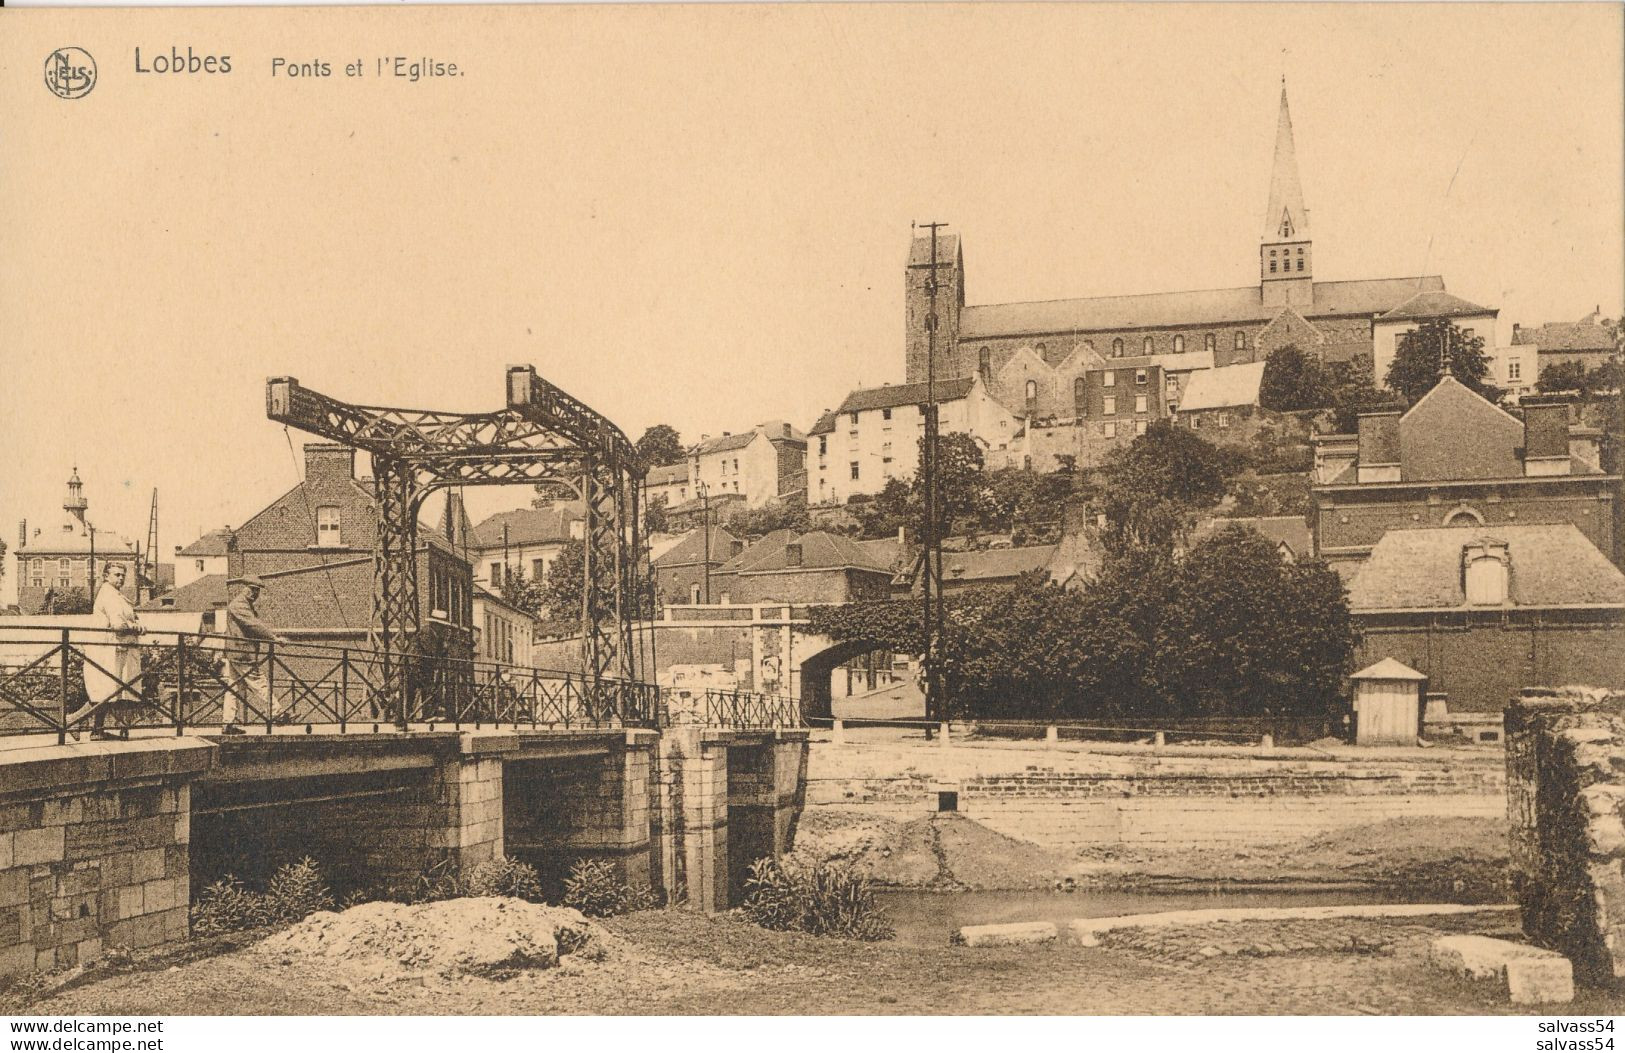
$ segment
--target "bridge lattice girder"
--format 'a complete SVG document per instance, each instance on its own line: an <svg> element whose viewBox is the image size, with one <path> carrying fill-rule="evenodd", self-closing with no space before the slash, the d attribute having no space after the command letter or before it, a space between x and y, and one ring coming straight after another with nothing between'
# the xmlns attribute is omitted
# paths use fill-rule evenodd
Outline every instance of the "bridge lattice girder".
<svg viewBox="0 0 1625 1053"><path fill-rule="evenodd" d="M417 583L417 513L427 494L440 487L552 481L566 483L581 496L585 513L582 628L582 668L592 679L636 680L639 672L632 627L642 592L642 551L638 493L643 474L630 441L609 419L537 376L533 367L521 366L507 370L507 408L498 412L466 414L350 404L304 387L293 377L270 378L267 388L268 418L371 454L379 517L374 553L373 645L381 654L385 676L404 723L412 707L411 663L419 643L421 627Z"/></svg>

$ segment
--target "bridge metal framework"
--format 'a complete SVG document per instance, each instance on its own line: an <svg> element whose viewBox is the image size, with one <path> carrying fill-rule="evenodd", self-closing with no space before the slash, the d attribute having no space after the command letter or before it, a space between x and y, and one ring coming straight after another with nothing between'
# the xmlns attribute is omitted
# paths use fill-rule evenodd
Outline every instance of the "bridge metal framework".
<svg viewBox="0 0 1625 1053"><path fill-rule="evenodd" d="M382 662L382 677L403 725L411 708L412 674L422 637L416 557L419 509L433 491L450 486L548 483L566 488L581 499L585 517L582 602L580 613L582 674L594 682L629 687L644 673L633 630L645 588L639 500L644 473L631 442L613 422L542 378L528 364L507 369L505 409L483 413L461 413L352 404L304 387L293 377L271 377L267 383L267 416L272 420L371 454L378 515L374 552L371 641Z"/></svg>

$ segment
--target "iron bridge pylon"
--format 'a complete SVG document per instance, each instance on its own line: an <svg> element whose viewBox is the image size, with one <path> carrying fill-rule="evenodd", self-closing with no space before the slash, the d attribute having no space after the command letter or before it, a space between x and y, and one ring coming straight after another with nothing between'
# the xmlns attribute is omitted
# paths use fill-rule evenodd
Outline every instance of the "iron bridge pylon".
<svg viewBox="0 0 1625 1053"><path fill-rule="evenodd" d="M367 452L372 460L377 512L370 638L381 660L381 691L403 727L416 715L417 663L422 635L417 578L417 532L420 507L433 490L452 486L550 483L577 493L585 513L581 612L581 670L601 714L628 715L641 669L634 629L645 588L639 501L644 474L630 440L610 420L537 375L532 366L511 366L506 373L506 408L494 412L469 414L349 404L304 387L292 376L267 380L267 416L272 420Z"/></svg>

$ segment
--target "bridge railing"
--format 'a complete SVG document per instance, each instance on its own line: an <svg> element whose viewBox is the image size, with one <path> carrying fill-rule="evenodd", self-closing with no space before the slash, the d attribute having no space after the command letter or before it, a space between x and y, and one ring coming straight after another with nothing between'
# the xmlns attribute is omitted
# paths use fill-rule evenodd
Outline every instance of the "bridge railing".
<svg viewBox="0 0 1625 1053"><path fill-rule="evenodd" d="M200 632L148 631L134 634L84 626L0 625L0 735L55 733L60 741L96 727L185 729L230 723L271 728L280 723L337 725L414 724L504 724L539 727L654 727L660 723L660 695L656 685L503 663L436 656L409 657L404 677L387 677L384 657L373 650L297 641L258 642ZM90 707L92 696L105 704Z"/></svg>
<svg viewBox="0 0 1625 1053"><path fill-rule="evenodd" d="M489 661L433 656L408 657L404 678L387 676L384 657L371 649L300 641L257 642L202 632L150 631L132 634L88 626L0 625L0 736L54 733L60 742L98 727L188 729L234 724L271 729L280 724L353 726L484 725L560 728L658 727L681 723L740 728L801 727L800 706L793 698L714 689L672 711L673 693L654 684Z"/></svg>

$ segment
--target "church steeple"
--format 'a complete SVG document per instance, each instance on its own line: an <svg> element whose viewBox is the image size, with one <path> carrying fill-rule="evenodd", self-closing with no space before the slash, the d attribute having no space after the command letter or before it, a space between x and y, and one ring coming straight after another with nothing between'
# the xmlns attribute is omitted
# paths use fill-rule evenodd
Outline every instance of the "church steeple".
<svg viewBox="0 0 1625 1053"><path fill-rule="evenodd" d="M1261 298L1269 306L1308 305L1313 300L1312 258L1307 211L1304 206L1285 82L1283 77L1269 193L1260 250Z"/></svg>

